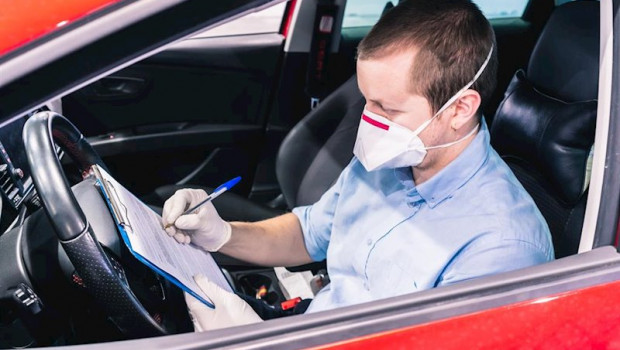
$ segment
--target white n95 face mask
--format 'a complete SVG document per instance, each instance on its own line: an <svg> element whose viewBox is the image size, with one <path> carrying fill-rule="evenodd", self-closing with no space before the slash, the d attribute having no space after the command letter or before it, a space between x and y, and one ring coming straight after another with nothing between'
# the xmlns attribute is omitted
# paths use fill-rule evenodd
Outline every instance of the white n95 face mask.
<svg viewBox="0 0 620 350"><path fill-rule="evenodd" d="M482 73L490 60L493 51L492 47L486 59L472 80L451 98L428 120L423 123L414 132L384 117L365 109L362 114L353 153L360 161L367 171L412 166L417 166L423 161L429 149L450 147L468 138L478 130L477 124L466 136L452 142L427 148L419 137L420 133L440 114L460 97L463 92L470 88Z"/></svg>

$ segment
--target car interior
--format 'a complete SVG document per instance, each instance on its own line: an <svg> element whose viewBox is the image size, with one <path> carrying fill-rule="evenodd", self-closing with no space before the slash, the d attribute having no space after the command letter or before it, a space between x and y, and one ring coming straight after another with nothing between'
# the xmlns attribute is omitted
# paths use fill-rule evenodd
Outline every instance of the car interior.
<svg viewBox="0 0 620 350"><path fill-rule="evenodd" d="M96 211L108 211L103 201L93 205L91 186L82 176L83 165L73 157L83 151L89 160L104 163L116 179L157 211L178 188L201 188L210 193L216 185L239 175L244 179L237 187L213 201L224 220L256 221L280 215L298 206L313 204L332 185L351 158L359 121L365 102L357 86L355 71L355 48L371 26L339 27L333 50L328 59L325 98L311 109L306 82L309 52L285 51L285 39L280 32L218 37L196 35L169 46L164 50L61 97L63 108L47 106L28 114L51 108L64 116L73 127L54 121L68 142L55 138L57 146L51 151L61 159L62 168L93 228L108 225L105 235L96 234L104 255L124 271L136 299L109 298L103 294L128 292L105 287L116 283L102 278L95 288L78 266L90 264L86 255L80 264L68 259L62 249L96 249L96 242L81 242L79 247L60 246L54 233L42 235L24 233L0 236L0 244L23 247L24 253L4 254L1 266L13 266L15 261L26 261L16 274L30 274L34 291L46 304L45 312L33 317L12 306L0 312L0 347L59 345L90 343L192 331L192 325L183 307L182 292L133 258L112 230L109 217L102 218ZM535 201L550 227L558 261L517 272L420 293L418 299L396 299L375 304L377 308L396 303L422 304L426 299L473 295L478 288L507 288L557 273L574 262L617 261L615 250L609 249L586 258L577 256L588 196L589 170L595 135L599 78L599 1L576 0L557 6L553 1L531 0L520 18L490 19L496 33L499 66L497 91L484 110L493 145ZM6 182L20 191L1 185L5 203L0 228L8 232L21 225L20 233L63 230L41 213L25 215L42 205L32 193L32 179L28 181ZM213 254L235 291L253 297L266 288L261 298L272 306L288 299L272 268L251 265L218 253ZM19 132L26 119L0 126L0 140L17 166L27 170L26 157L18 149ZM324 274L326 261L288 268L290 272ZM285 4L284 19L295 9L295 1ZM319 318L314 314L298 324L299 329ZM598 240L598 246L613 245L613 241ZM276 322L272 332L286 325ZM95 300L108 298L103 307ZM142 314L138 318L128 317L128 313ZM116 302L121 306L108 310Z"/></svg>
<svg viewBox="0 0 620 350"><path fill-rule="evenodd" d="M587 196L587 174L585 169L594 141L598 91L599 31L598 22L599 10L597 2L580 1L565 5L555 11L541 32L524 69L518 69L505 91L505 95L495 113L488 117L494 147L509 165L525 188L533 197L550 226L557 258L577 253ZM275 216L295 207L313 204L332 185L351 158L359 119L365 102L357 87L356 77L354 73L322 103L303 118L293 127L281 143L275 162L275 169L281 197L266 204L229 192L214 201L218 211L225 220L257 221ZM210 193L213 189L197 184L177 184L158 187L148 200L159 206L177 190L185 187L202 188ZM570 39L561 34L576 23L581 26ZM497 42L501 52L501 36Z"/></svg>

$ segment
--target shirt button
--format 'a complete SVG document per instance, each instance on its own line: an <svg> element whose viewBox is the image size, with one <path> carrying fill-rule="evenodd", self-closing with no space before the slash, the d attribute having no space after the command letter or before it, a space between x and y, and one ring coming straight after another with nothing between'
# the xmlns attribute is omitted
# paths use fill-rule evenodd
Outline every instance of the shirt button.
<svg viewBox="0 0 620 350"><path fill-rule="evenodd" d="M372 239L369 238L366 243L367 243L367 244L369 247L372 243L373 242Z"/></svg>
<svg viewBox="0 0 620 350"><path fill-rule="evenodd" d="M363 286L368 292L369 288L368 283L366 282L364 282Z"/></svg>

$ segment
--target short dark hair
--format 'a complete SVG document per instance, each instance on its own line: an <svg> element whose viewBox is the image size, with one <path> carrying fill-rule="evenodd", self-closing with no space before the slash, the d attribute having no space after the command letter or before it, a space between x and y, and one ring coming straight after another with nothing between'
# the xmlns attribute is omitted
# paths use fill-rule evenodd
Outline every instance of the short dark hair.
<svg viewBox="0 0 620 350"><path fill-rule="evenodd" d="M359 44L357 56L358 60L364 60L384 57L400 50L419 49L415 59L416 64L411 67L412 88L414 92L426 98L435 112L473 78L488 56L489 51L493 48L493 53L485 70L471 88L477 91L481 96L483 106L487 103L495 88L497 67L497 52L494 33L490 24L478 7L469 0L407 0L400 3L384 15Z"/></svg>

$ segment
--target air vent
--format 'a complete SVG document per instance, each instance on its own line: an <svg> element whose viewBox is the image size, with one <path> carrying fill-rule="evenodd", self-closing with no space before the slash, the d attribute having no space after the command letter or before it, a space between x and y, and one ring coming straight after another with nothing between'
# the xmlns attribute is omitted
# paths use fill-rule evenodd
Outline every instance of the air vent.
<svg viewBox="0 0 620 350"><path fill-rule="evenodd" d="M0 164L0 189L5 196L11 203L16 209L22 201L22 197L19 192L19 188L15 184L12 178L9 173L11 168L6 164Z"/></svg>
<svg viewBox="0 0 620 350"><path fill-rule="evenodd" d="M15 188L16 190L16 187L9 173L9 169L7 164L4 164L0 165L0 188L7 196L11 197L10 195Z"/></svg>

